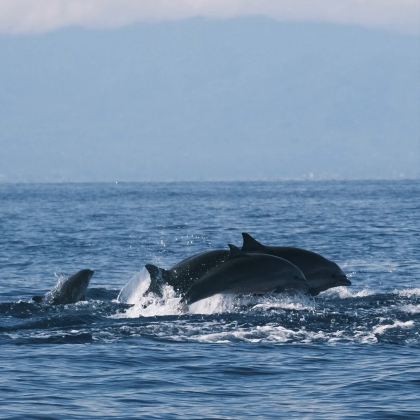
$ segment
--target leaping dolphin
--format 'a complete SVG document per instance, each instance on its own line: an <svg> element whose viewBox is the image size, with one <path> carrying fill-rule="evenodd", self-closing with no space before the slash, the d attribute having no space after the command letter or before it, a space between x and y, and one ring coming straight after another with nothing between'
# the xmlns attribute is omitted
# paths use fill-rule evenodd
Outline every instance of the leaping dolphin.
<svg viewBox="0 0 420 420"><path fill-rule="evenodd" d="M176 292L183 294L199 279L210 270L221 264L229 258L229 250L212 250L214 251L203 252L192 256L183 260L167 270L163 269L151 264L145 266L150 275L151 281L148 292L152 292L158 295L162 293L161 289L163 284L167 284L173 287Z"/></svg>
<svg viewBox="0 0 420 420"><path fill-rule="evenodd" d="M348 286L352 284L345 274L337 264L329 260L314 252L303 249L290 247L284 247L266 246L260 243L247 233L242 233L243 239L243 243L242 250L249 253L263 253L272 255L286 259L301 269L307 279L309 286L309 293L314 296L330 288L340 286Z"/></svg>
<svg viewBox="0 0 420 420"><path fill-rule="evenodd" d="M228 245L231 249L229 259L220 265L214 268L209 271L192 285L183 298L182 303L190 304L219 293L250 294L262 294L274 292L295 291L301 291L305 292L309 289L304 275L300 269L290 262L282 258L271 255L258 253L247 253L232 245Z"/></svg>
<svg viewBox="0 0 420 420"><path fill-rule="evenodd" d="M38 303L47 303L56 305L59 304L65 304L74 303L86 299L86 293L90 280L94 273L94 271L88 269L84 269L64 280L58 282L56 286L44 296L35 296L31 299Z"/></svg>

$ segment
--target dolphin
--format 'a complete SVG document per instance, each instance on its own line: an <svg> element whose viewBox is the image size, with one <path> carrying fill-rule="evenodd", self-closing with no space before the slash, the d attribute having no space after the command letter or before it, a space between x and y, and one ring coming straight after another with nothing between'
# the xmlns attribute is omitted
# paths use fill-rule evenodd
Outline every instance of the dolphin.
<svg viewBox="0 0 420 420"><path fill-rule="evenodd" d="M228 259L220 265L210 270L193 284L181 300L182 303L190 304L219 293L250 294L262 294L274 292L278 293L286 291L301 291L306 292L309 288L305 277L302 271L292 263L282 258L271 255L258 253L247 253L232 245L229 245L231 251Z"/></svg>
<svg viewBox="0 0 420 420"><path fill-rule="evenodd" d="M176 292L183 294L192 286L192 284L202 277L205 273L221 264L228 259L230 251L226 250L213 250L194 255L179 262L167 270L163 269L151 264L146 264L145 266L150 275L151 281L148 291L145 293L152 292L160 296L162 293L162 286L165 284L172 286Z"/></svg>
<svg viewBox="0 0 420 420"><path fill-rule="evenodd" d="M64 280L59 281L55 287L44 296L35 296L31 299L38 303L48 303L53 305L74 303L86 299L86 293L90 280L94 273L94 271L87 269L83 269Z"/></svg>
<svg viewBox="0 0 420 420"><path fill-rule="evenodd" d="M294 264L302 270L309 284L309 293L314 296L327 289L339 286L348 286L352 284L345 274L337 264L314 252L303 249L290 247L282 247L266 246L260 243L247 233L242 233L243 239L243 243L242 250L249 253L255 252L268 254L283 258Z"/></svg>

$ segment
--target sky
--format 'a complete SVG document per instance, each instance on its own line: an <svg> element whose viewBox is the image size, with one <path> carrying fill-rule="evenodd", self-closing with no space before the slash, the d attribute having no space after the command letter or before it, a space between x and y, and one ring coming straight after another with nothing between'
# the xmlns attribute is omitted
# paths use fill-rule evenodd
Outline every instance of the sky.
<svg viewBox="0 0 420 420"><path fill-rule="evenodd" d="M419 22L420 5L419 0L254 0L56 0L3 0L0 4L0 30L5 33L34 32L47 31L69 26L79 26L93 28L112 28L140 22L155 22L199 17L218 18L234 18L246 16L263 16L280 20L329 22L343 24L359 24L364 26L385 27L411 32L420 33Z"/></svg>
<svg viewBox="0 0 420 420"><path fill-rule="evenodd" d="M390 179L420 178L420 0L314 0L310 1L236 0L166 0L142 1L118 0L1 0L0 8L0 182L220 180L277 179Z"/></svg>

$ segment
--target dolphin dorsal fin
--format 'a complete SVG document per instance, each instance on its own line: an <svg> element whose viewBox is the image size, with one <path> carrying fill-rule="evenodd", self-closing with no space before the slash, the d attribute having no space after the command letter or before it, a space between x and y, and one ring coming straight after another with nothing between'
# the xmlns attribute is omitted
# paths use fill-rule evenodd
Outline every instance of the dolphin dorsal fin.
<svg viewBox="0 0 420 420"><path fill-rule="evenodd" d="M262 250L266 247L265 246L256 240L249 234L245 232L243 234L242 232L243 242L242 251L255 251Z"/></svg>
<svg viewBox="0 0 420 420"><path fill-rule="evenodd" d="M244 252L239 248L236 246L232 244L228 244L230 251L229 258L235 258L239 257L244 256Z"/></svg>
<svg viewBox="0 0 420 420"><path fill-rule="evenodd" d="M156 277L160 276L160 273L161 269L155 265L151 264L146 264L145 267L146 269L149 273L151 277Z"/></svg>

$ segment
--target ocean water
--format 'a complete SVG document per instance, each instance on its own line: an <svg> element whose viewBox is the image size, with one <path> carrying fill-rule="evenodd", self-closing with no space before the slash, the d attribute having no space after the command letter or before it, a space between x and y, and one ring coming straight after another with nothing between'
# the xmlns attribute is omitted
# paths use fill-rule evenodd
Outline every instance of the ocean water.
<svg viewBox="0 0 420 420"><path fill-rule="evenodd" d="M0 184L0 416L6 418L329 418L420 418L420 181L308 182L282 182L208 183L27 184ZM217 295L183 309L178 298L168 286L162 299L151 299L141 296L149 281L143 267L146 262L166 267L194 253L232 243L240 245L242 231L247 231L265 244L297 246L314 250L337 262L354 283L349 287L332 289L314 298L295 296L236 297ZM95 269L88 300L77 304L50 306L31 303L31 296L49 291L61 276L71 274L83 268Z"/></svg>

